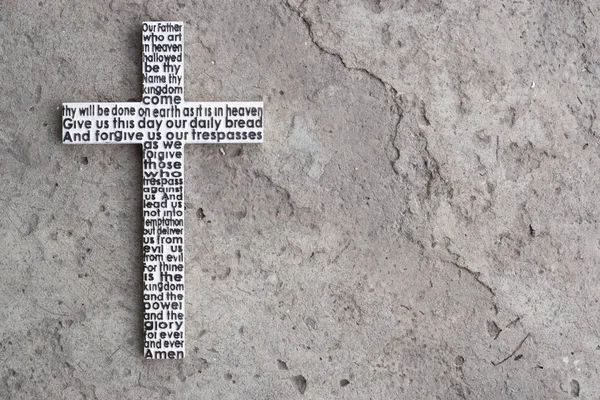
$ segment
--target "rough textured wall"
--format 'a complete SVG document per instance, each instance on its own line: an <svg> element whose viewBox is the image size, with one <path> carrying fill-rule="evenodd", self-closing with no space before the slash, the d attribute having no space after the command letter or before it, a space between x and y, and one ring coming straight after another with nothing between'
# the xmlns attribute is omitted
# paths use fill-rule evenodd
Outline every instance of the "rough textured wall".
<svg viewBox="0 0 600 400"><path fill-rule="evenodd" d="M535 0L499 2L459 0L304 0L246 2L230 1L4 0L0 10L0 398L133 399L396 399L599 399L600 387L598 187L600 164L596 111L600 83L599 28L600 6L595 1ZM186 260L187 358L183 361L143 361L142 356L141 150L133 145L63 146L60 141L60 104L73 101L138 101L141 97L141 23L146 20L183 20L186 24L186 100L265 100L266 132L264 145L186 146Z"/></svg>

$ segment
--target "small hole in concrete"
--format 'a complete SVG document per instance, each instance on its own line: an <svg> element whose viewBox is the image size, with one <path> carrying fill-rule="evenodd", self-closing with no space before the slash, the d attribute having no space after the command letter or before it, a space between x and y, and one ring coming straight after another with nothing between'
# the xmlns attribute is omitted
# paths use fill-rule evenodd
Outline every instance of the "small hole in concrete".
<svg viewBox="0 0 600 400"><path fill-rule="evenodd" d="M578 381L573 379L570 383L570 393L572 397L579 397L580 391L580 385Z"/></svg>
<svg viewBox="0 0 600 400"><path fill-rule="evenodd" d="M307 387L307 382L306 378L301 375L298 375L291 378L291 379L293 383L299 392L300 394L304 394L305 391Z"/></svg>
<svg viewBox="0 0 600 400"><path fill-rule="evenodd" d="M278 369L283 370L288 370L288 366L287 366L286 362L283 361L278 359L277 361Z"/></svg>

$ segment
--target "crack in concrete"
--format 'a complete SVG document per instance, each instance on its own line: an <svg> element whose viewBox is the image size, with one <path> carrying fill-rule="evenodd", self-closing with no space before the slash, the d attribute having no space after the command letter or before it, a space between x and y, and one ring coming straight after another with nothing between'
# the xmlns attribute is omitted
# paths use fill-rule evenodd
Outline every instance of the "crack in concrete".
<svg viewBox="0 0 600 400"><path fill-rule="evenodd" d="M298 7L292 6L288 0L283 3L291 12L298 16L306 28L309 37L311 41L320 52L333 57L337 59L344 68L350 71L357 71L363 73L383 86L384 90L391 98L392 105L391 110L397 117L394 127L394 133L392 134L390 142L395 152L395 158L390 161L393 172L397 175L401 175L396 163L400 159L401 149L396 143L400 133L400 127L404 114L404 100L393 85L366 68L357 66L350 66L342 56L341 54L326 48L316 40L313 30L312 23L308 17L299 10L305 1L303 0ZM439 179L447 194L451 192L451 188L448 188L448 184L441 175L439 164L429 148L429 140L422 130L418 128L416 137L423 142L423 161L427 176L427 182L425 190L425 199L431 199L434 182ZM494 297L496 294L492 287L480 279L481 272L476 272L461 264L455 261L449 261L450 264L470 275ZM426 124L430 125L429 119L427 118L424 104L420 103L420 112L425 120Z"/></svg>
<svg viewBox="0 0 600 400"><path fill-rule="evenodd" d="M505 362L518 352L526 340L530 337L531 333L528 333L520 342L514 350L507 356L501 360L497 362L491 361L492 365L495 367Z"/></svg>
<svg viewBox="0 0 600 400"><path fill-rule="evenodd" d="M322 53L335 57L342 64L345 69L357 71L364 73L381 84L386 90L391 89L394 95L397 91L392 84L386 81L364 67L357 67L349 66L348 64L340 54L327 49L316 40L314 34L312 27L312 23L306 15L302 13L299 9L305 1L302 2L298 8L293 7L289 2L289 0L285 0L284 4L287 8L299 17L307 29L310 40Z"/></svg>
<svg viewBox="0 0 600 400"><path fill-rule="evenodd" d="M306 28L311 41L319 51L335 58L339 61L344 68L350 71L357 71L363 73L380 84L389 95L393 104L391 110L397 117L394 130L391 139L391 144L396 154L395 159L390 161L393 172L397 175L401 175L395 163L400 159L400 149L396 142L399 135L400 128L400 124L403 118L404 110L402 106L403 101L394 85L374 73L365 67L355 66L350 66L340 53L328 49L320 43L315 37L310 19L303 13L300 10L305 1L303 0L298 7L291 6L289 0L285 0L284 5L302 21ZM442 182L445 182L439 171L439 165L437 161L430 151L428 138L419 129L418 136L424 140L424 151L426 155L424 162L429 176L429 180L427 186L427 198L429 198L431 193L432 181L438 176Z"/></svg>
<svg viewBox="0 0 600 400"><path fill-rule="evenodd" d="M395 159L390 161L393 172L397 175L400 175L400 172L397 167L396 164L400 158L400 149L398 145L397 147L396 141L398 137L400 130L400 124L403 118L403 109L397 95L397 93L393 87L391 87L394 104L392 110L397 116L397 120L395 124L394 132L391 140L391 144L395 152Z"/></svg>
<svg viewBox="0 0 600 400"><path fill-rule="evenodd" d="M450 261L449 263L460 270L465 272L472 276L475 280L478 283L482 286L494 297L496 296L495 292L492 287L480 279L481 274L480 272L476 272L465 266L453 261Z"/></svg>
<svg viewBox="0 0 600 400"><path fill-rule="evenodd" d="M404 112L403 103L403 99L393 85L364 67L350 66L340 54L326 48L316 40L312 27L312 23L308 17L299 10L300 6L305 2L303 1L298 8L294 7L286 0L284 4L290 10L300 19L307 29L308 35L311 41L316 47L321 52L337 59L344 68L351 71L357 71L365 74L380 84L389 95L393 103L391 110L397 117L394 127L394 132L391 138L391 144L396 154L394 159L390 161L393 172L397 175L401 174L396 164L400 157L400 148L396 143L398 137L400 133L400 125L402 121ZM427 172L426 199L431 199L434 182L438 180L442 182L442 186L447 186L447 182L443 178L440 172L439 164L429 148L429 141L425 134L419 129L416 136L423 141L423 149L424 155L423 160L425 168ZM493 296L495 296L495 292L492 287L482 281L480 277L481 273L473 271L467 267L455 261L450 261L450 264L462 271L466 272L470 275ZM423 103L421 106L421 114L425 115L425 119L428 125L431 124L427 118Z"/></svg>
<svg viewBox="0 0 600 400"><path fill-rule="evenodd" d="M344 68L350 71L357 71L363 73L380 84L389 95L393 103L392 112L397 116L397 120L395 124L395 128L391 138L391 144L396 154L396 158L390 161L393 171L396 175L400 174L395 164L400 159L400 150L396 143L399 132L399 128L403 115L403 110L398 95L398 91L394 86L365 67L350 66L342 56L342 55L326 48L316 40L312 27L312 23L307 16L300 11L300 9L306 0L303 0L297 8L293 6L286 0L283 4L292 12L298 16L307 29L308 35L311 41L319 51L335 58L339 61Z"/></svg>
<svg viewBox="0 0 600 400"><path fill-rule="evenodd" d="M463 264L459 260L464 260L461 255L452 251L445 245L445 250L450 256L455 259L447 261L448 263L462 271L466 272L474 278L476 282L483 286L493 297L497 296L493 288L485 282L481 280L481 272L474 271Z"/></svg>

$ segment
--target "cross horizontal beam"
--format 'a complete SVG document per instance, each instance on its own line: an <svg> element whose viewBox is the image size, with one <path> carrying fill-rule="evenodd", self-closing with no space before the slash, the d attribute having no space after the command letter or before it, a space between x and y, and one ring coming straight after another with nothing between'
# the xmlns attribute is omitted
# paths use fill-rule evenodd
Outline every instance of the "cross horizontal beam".
<svg viewBox="0 0 600 400"><path fill-rule="evenodd" d="M263 115L263 102L185 102L167 107L128 102L130 103L63 103L63 144L141 144L150 140L157 140L157 133L165 134L163 140L180 140L183 144L190 143L261 143L263 139L262 125Z"/></svg>

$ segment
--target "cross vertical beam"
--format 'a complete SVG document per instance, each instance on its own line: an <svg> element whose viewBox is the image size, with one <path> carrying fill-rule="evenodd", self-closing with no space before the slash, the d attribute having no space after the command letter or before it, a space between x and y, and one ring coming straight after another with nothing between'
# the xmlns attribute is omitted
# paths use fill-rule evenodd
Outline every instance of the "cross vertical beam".
<svg viewBox="0 0 600 400"><path fill-rule="evenodd" d="M263 102L185 102L183 86L183 22L144 22L142 30L143 97L141 103L63 103L63 144L141 144L143 149L143 245L144 309L144 356L150 359L183 358L185 354L184 242L184 147L186 143L200 144L219 143L263 143Z"/></svg>
<svg viewBox="0 0 600 400"><path fill-rule="evenodd" d="M143 144L144 246L144 315L145 358L183 358L185 353L184 253L184 185L183 150L181 141L166 141L169 131L165 123L153 135L149 134ZM181 111L177 108L183 100L183 23L144 23L142 30L143 88L144 97L143 102L155 105L153 111L179 119Z"/></svg>

